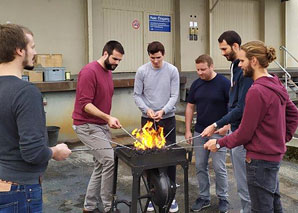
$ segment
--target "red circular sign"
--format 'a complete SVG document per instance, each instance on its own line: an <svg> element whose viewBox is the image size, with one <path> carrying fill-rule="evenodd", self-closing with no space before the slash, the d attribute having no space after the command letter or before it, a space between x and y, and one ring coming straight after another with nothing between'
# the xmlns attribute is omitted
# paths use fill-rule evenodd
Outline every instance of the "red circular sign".
<svg viewBox="0 0 298 213"><path fill-rule="evenodd" d="M139 20L135 19L134 21L133 19L132 26L134 29L139 29L140 25L140 24Z"/></svg>

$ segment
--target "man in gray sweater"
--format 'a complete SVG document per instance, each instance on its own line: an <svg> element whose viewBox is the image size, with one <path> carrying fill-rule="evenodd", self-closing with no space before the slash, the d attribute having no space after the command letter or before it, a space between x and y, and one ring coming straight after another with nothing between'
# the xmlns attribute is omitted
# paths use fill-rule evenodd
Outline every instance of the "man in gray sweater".
<svg viewBox="0 0 298 213"><path fill-rule="evenodd" d="M22 80L22 73L24 68L29 69L33 69L33 62L36 52L33 37L33 33L28 29L21 26L10 24L0 25L0 127L0 212L42 212L42 197L41 178L47 167L48 161L52 158L58 161L63 160L69 156L71 152L65 144L58 144L57 146L49 148L47 145L48 140L46 131L45 120L45 114L42 101L42 96L39 90L31 83Z"/></svg>
<svg viewBox="0 0 298 213"><path fill-rule="evenodd" d="M151 61L138 68L135 78L134 91L134 99L136 104L142 113L141 123L142 127L149 120L164 128L164 135L166 135L170 132L166 139L166 145L176 143L176 134L175 130L176 126L175 113L175 105L178 99L179 93L179 73L177 68L173 65L163 60L165 51L163 44L157 41L154 41L148 45L147 50L150 60ZM175 184L176 172L176 167L171 165L168 169L168 175L171 181ZM178 206L174 198L169 212L178 212ZM152 204L150 203L147 211L154 211Z"/></svg>

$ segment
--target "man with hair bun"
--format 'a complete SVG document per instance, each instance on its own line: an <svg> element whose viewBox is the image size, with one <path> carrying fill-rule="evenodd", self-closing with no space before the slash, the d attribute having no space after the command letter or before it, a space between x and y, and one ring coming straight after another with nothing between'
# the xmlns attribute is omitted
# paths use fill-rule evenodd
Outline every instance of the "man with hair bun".
<svg viewBox="0 0 298 213"><path fill-rule="evenodd" d="M251 208L252 212L282 212L282 207L280 198L278 174L280 163L286 150L286 142L290 141L298 125L298 109L290 99L286 89L279 80L277 76L270 75L266 69L271 62L276 59L275 48L265 46L263 42L257 41L252 41L242 45L238 56L240 60L239 66L243 69L245 76L251 77L254 81L246 96L245 106L242 120L238 129L233 133L218 140L214 139L208 141L203 147L214 152L218 151L222 147L232 148L243 144L247 151L246 158L246 167L248 188L251 200Z"/></svg>

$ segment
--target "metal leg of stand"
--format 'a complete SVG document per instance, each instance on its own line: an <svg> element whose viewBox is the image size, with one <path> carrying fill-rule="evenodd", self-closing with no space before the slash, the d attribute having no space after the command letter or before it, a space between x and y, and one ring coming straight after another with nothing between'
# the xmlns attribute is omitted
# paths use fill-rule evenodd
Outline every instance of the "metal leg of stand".
<svg viewBox="0 0 298 213"><path fill-rule="evenodd" d="M184 190L185 198L184 196L185 206L185 213L189 213L189 200L188 185L188 165L187 163L184 167L183 165L184 173Z"/></svg>
<svg viewBox="0 0 298 213"><path fill-rule="evenodd" d="M117 181L118 165L118 159L117 155L115 155L114 160L114 167L113 182L113 186L112 193L113 197L112 202L112 209L113 211L115 207L116 209L116 197Z"/></svg>
<svg viewBox="0 0 298 213"><path fill-rule="evenodd" d="M141 173L137 172L136 173L135 175L133 171L133 175L132 192L132 197L131 204L130 213L137 213L137 205L139 196L140 186L140 179Z"/></svg>

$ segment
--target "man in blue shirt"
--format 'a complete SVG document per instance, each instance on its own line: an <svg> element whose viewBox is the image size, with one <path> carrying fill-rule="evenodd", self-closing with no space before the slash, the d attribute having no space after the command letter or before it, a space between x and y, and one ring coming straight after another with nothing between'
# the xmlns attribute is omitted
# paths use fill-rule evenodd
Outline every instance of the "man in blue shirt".
<svg viewBox="0 0 298 213"><path fill-rule="evenodd" d="M239 35L234 31L226 31L218 38L219 46L221 53L227 60L232 62L230 69L231 71L231 87L229 95L229 113L224 116L219 120L210 125L202 132L201 137L209 137L219 128L227 124L231 124L231 131L235 131L239 126L241 121L245 103L246 94L248 90L253 82L251 78L243 76L243 72L239 66L238 67L239 61L237 57L237 52L239 52L240 47L241 43L241 39ZM251 203L250 199L247 185L245 165L246 151L242 144L242 146L234 147L231 151L231 158L233 166L234 171L234 175L237 182L238 193L241 199L242 213L247 213L251 212Z"/></svg>
<svg viewBox="0 0 298 213"><path fill-rule="evenodd" d="M214 72L213 59L208 55L205 54L200 56L195 60L197 73L199 78L192 83L187 101L185 116L186 129L185 136L188 142L192 142L192 138L191 125L194 112L196 108L197 114L194 136L198 136L207 126L213 123L225 115L228 111L229 92L230 84L228 79L221 75ZM227 199L228 195L228 185L226 165L226 148L221 149L216 153L211 153L203 147L204 143L208 141L209 137L197 137L193 140L196 159L196 163L197 177L199 185L199 196L191 208L192 211L199 211L202 209L210 206L210 180L208 170L208 164L209 154L212 158L212 162L216 177L216 193L219 199L219 212L227 212L228 208L228 203ZM228 129L227 126L218 131L218 133L211 136L210 138L218 139L227 133Z"/></svg>

